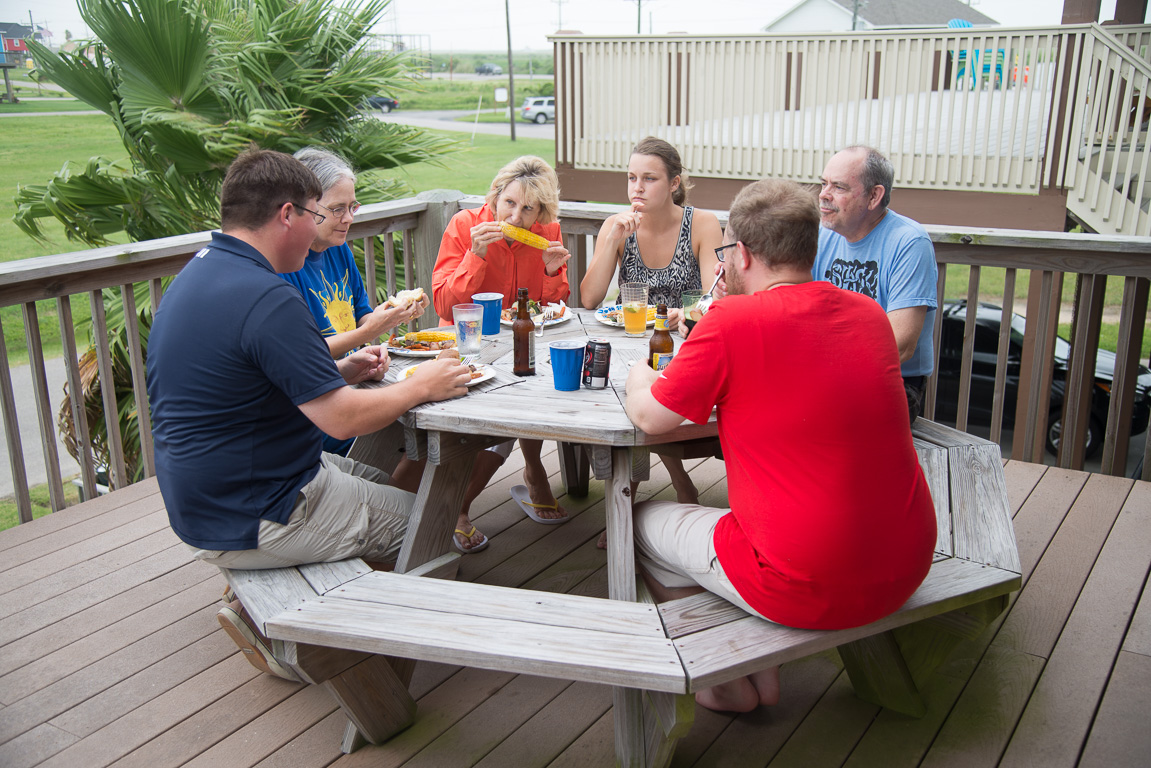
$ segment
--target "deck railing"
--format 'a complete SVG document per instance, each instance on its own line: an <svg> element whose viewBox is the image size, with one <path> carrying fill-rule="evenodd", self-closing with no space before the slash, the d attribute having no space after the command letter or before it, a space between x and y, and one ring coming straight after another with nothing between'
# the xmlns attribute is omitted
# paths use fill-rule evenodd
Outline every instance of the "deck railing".
<svg viewBox="0 0 1151 768"><path fill-rule="evenodd" d="M1097 232L1151 235L1147 178L1149 155L1144 124L1151 113L1148 26L1103 27L1092 24L1027 29L975 28L794 35L596 37L559 35L551 38L556 50L557 162L580 171L625 172L631 147L647 134L675 143L691 173L701 177L744 180L772 177L815 183L831 153L851 144L875 145L894 162L896 188L1038 194L1044 190L1069 190L1068 209Z"/></svg>
<svg viewBox="0 0 1151 768"><path fill-rule="evenodd" d="M930 227L941 268L940 297L946 288L946 264L970 264L969 307L980 295L980 270L993 267L1006 268L1006 294L999 300L1008 318L1013 310L1017 270L1031 270L1027 333L1024 345L1018 403L1005 402L1004 389L1009 362L1006 355L1010 324L1002 325L992 438L998 441L1008 409L1016 409L1014 456L1039 461L1045 440L1060 289L1067 274L1079 283L1060 465L1078 468L1083 466L1081 439L1088 418L1105 278L1112 275L1125 281L1119 335L1119 360L1111 391L1102 472L1124 473L1139 352L1147 316L1148 281L1151 276L1151 239ZM86 294L92 309L92 335L101 381L111 381L113 365L105 316L104 289L118 291L127 321L129 369L136 403L145 403L144 364L136 296L138 287L154 308L162 298L163 279L173 275L209 240L208 232L0 264L0 306L21 305L33 379L36 414L16 412L10 367L0 327L0 400L20 521L31 519L24 449L18 426L21 420L36 418L53 510L64 507L63 479L38 323L37 301L54 301L59 314L72 415L81 454L78 458L85 495L95 496L97 471L106 471L111 489L129 484L114 387L102 387L109 460L107 467L97 465L88 446L78 360L88 341L77 339L69 297ZM388 293L396 291L398 267L427 289L446 221L461 207L479 206L483 200L453 192L431 192L415 198L361 207L349 236L365 246L369 295L375 295L375 262L384 263ZM565 243L574 255L571 264L572 304L578 303L578 286L602 220L622 207L562 203L561 214ZM966 400L970 389L974 318L970 312L965 329L958 420L960 430L967 426ZM150 422L146 409L138 409L141 474L154 475ZM934 414L934 381L927 406L928 417ZM937 313L936 338L938 351L941 319ZM1144 479L1151 479L1151 467L1144 466ZM437 322L429 312L422 325Z"/></svg>

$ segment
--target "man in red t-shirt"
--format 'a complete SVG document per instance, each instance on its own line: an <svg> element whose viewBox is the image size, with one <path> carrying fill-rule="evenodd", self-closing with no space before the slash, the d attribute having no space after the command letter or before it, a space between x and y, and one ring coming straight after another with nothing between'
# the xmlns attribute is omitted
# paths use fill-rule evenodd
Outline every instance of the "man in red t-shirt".
<svg viewBox="0 0 1151 768"><path fill-rule="evenodd" d="M894 335L882 308L868 298L810 278L817 247L819 215L814 195L795 183L769 180L750 184L735 198L722 249L728 296L713 305L663 372L635 365L627 380L627 412L634 424L649 434L667 433L686 419L703 424L716 406L719 434L727 467L730 510L658 501L638 504L634 513L638 558L658 599L668 599L674 590L703 587L770 621L801 628L838 629L868 624L898 609L923 581L930 567L936 536L933 504L913 446ZM742 711L778 701L778 668L699 692L696 701L712 709Z"/></svg>

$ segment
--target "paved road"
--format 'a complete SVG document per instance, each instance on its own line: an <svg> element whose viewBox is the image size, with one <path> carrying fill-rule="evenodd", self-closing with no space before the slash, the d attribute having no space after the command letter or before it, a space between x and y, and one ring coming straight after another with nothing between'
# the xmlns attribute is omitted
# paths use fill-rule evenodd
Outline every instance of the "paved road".
<svg viewBox="0 0 1151 768"><path fill-rule="evenodd" d="M428 111L409 111L401 109L387 114L377 113L377 117L382 121L433 129L464 132L508 136L511 131L507 122L489 123L457 120L457 118L470 115L474 116L474 111L462 110ZM533 138L555 140L555 123L539 125L518 120L516 124L516 138Z"/></svg>

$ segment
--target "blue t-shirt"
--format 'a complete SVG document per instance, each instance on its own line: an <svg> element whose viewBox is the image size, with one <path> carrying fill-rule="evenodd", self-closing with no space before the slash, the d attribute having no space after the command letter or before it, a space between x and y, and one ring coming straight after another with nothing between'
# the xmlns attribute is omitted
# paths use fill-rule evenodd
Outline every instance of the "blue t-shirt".
<svg viewBox="0 0 1151 768"><path fill-rule="evenodd" d="M360 318L372 311L365 286L357 267L351 248L346 243L331 247L322 252L310 251L300 271L278 275L300 291L324 338L354 330ZM340 440L324 434L323 451L346 456L354 440Z"/></svg>
<svg viewBox="0 0 1151 768"><path fill-rule="evenodd" d="M839 287L869 296L877 301L886 312L925 305L928 310L913 356L900 366L903 377L928 376L933 370L933 328L936 300L937 267L932 242L923 227L909 218L889 210L873 231L857 242L851 244L842 236L824 227L820 226L818 250L812 272L814 279L828 281Z"/></svg>
<svg viewBox="0 0 1151 768"><path fill-rule="evenodd" d="M357 267L351 248L345 243L318 253L310 250L303 267L298 271L278 275L283 279L296 286L304 298L324 337L355 330L360 318L372 311L364 284Z"/></svg>
<svg viewBox="0 0 1151 768"><path fill-rule="evenodd" d="M181 540L207 550L243 550L257 547L260 520L286 523L301 488L317 474L323 433L297 407L345 384L298 290L278 278L271 265L257 250L236 238L217 232L208 247L200 251L172 282L159 307L150 332L147 362L147 383L152 415L157 476L172 528Z"/></svg>

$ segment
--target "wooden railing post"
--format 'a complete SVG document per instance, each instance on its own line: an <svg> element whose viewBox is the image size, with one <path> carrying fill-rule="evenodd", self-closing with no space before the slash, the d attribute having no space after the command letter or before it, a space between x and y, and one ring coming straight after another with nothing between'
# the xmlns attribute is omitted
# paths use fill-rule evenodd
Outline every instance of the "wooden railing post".
<svg viewBox="0 0 1151 768"><path fill-rule="evenodd" d="M432 275L442 237L450 220L460 209L459 201L464 197L463 193L456 190L429 190L418 195L419 199L427 203L427 208L418 216L418 223L415 233L415 264L416 280L407 287L422 286L430 295L432 288ZM420 322L420 327L427 327L436 325L438 321L433 307L433 312L426 312Z"/></svg>

